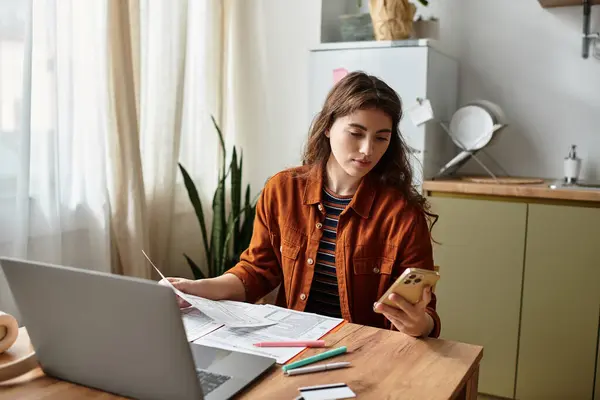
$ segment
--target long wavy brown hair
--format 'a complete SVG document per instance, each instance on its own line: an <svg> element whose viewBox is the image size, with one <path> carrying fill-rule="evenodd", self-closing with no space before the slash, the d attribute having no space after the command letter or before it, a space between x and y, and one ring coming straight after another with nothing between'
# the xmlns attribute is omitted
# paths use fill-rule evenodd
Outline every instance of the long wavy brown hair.
<svg viewBox="0 0 600 400"><path fill-rule="evenodd" d="M410 149L402 137L399 127L402 116L402 105L400 97L391 87L377 77L359 71L350 73L340 80L329 92L322 109L315 117L311 125L307 144L303 155L302 164L309 166L320 166L326 163L331 153L329 138L324 134L331 129L335 119L354 113L359 110L372 109L378 109L387 114L392 120L392 133L388 149L370 173L377 177L382 183L396 188L401 191L408 203L420 210L429 217L430 228L434 225L438 218L436 214L429 212L430 206L425 198L417 191L412 182L413 174L409 159Z"/></svg>

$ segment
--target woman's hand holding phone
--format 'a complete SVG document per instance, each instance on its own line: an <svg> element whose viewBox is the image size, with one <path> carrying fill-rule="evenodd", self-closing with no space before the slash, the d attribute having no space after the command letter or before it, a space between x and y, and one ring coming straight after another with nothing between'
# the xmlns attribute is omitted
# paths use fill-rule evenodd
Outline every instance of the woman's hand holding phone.
<svg viewBox="0 0 600 400"><path fill-rule="evenodd" d="M425 310L431 299L431 287L426 287L419 302L412 304L401 296L395 293L388 295L388 304L384 304L380 302L374 303L374 311L383 314L394 326L399 331L415 337L421 337L428 336L434 327L434 322L432 316Z"/></svg>
<svg viewBox="0 0 600 400"><path fill-rule="evenodd" d="M432 287L436 284L439 279L439 275L436 271L416 268L407 268L396 281L392 284L381 298L374 305L374 311L383 314L393 325L398 330L415 337L429 336L434 327L435 323L432 316L426 310L432 298Z"/></svg>

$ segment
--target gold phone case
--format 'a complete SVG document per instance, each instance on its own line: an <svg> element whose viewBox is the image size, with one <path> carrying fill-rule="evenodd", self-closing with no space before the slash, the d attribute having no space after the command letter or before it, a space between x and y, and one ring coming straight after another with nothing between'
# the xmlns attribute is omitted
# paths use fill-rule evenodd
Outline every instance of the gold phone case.
<svg viewBox="0 0 600 400"><path fill-rule="evenodd" d="M379 302L393 306L395 306L393 302L387 298L393 293L395 293L401 296L411 303L414 304L418 303L421 298L425 286L433 287L440 278L439 273L434 271L415 268L408 268L403 273L390 287L379 300Z"/></svg>

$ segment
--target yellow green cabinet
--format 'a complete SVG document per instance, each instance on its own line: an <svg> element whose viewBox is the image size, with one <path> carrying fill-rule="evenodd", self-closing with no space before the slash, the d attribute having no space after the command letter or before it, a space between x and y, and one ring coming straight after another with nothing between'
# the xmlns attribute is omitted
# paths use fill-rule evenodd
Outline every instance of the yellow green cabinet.
<svg viewBox="0 0 600 400"><path fill-rule="evenodd" d="M597 353L598 353L597 357L596 372L595 392L594 400L600 400L600 326L599 329L599 337L598 348Z"/></svg>
<svg viewBox="0 0 600 400"><path fill-rule="evenodd" d="M455 197L436 194L427 198L440 218L433 231L435 261L440 267L441 279L437 286L438 310L442 319L442 338L484 345L484 354L481 366L479 391L494 396L524 400L535 399L587 399L600 400L600 341L599 335L600 291L600 208L575 203L555 205L521 199L502 199L475 197Z"/></svg>
<svg viewBox="0 0 600 400"><path fill-rule="evenodd" d="M598 336L598 314L600 306L600 208L575 207L559 205L529 204L528 209L525 262L523 288L521 324L516 392L516 398L523 400L532 399L592 399L596 374Z"/></svg>
<svg viewBox="0 0 600 400"><path fill-rule="evenodd" d="M435 263L439 265L441 278L436 288L438 299L438 309L442 322L442 338L476 344L485 346L480 371L479 392L510 398L514 396L519 330L521 287L523 271L527 213L527 204L442 197L429 197L433 212L440 216L432 231L433 239L440 244L434 244Z"/></svg>

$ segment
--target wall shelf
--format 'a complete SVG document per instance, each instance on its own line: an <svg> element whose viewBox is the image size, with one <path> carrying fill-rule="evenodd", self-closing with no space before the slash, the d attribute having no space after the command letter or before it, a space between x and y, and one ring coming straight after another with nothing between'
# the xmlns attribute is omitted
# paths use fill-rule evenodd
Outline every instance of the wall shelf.
<svg viewBox="0 0 600 400"><path fill-rule="evenodd" d="M600 40L600 33L591 33L590 28L591 8L595 5L600 5L600 0L538 0L540 4L543 8L549 8L573 6L582 6L583 12L582 55L585 60L589 57L590 47L597 45ZM600 57L597 49L593 55L600 60Z"/></svg>
<svg viewBox="0 0 600 400"><path fill-rule="evenodd" d="M583 6L583 0L539 0L540 5L544 8L564 7L569 6ZM592 5L600 5L600 0L591 0L590 3Z"/></svg>

